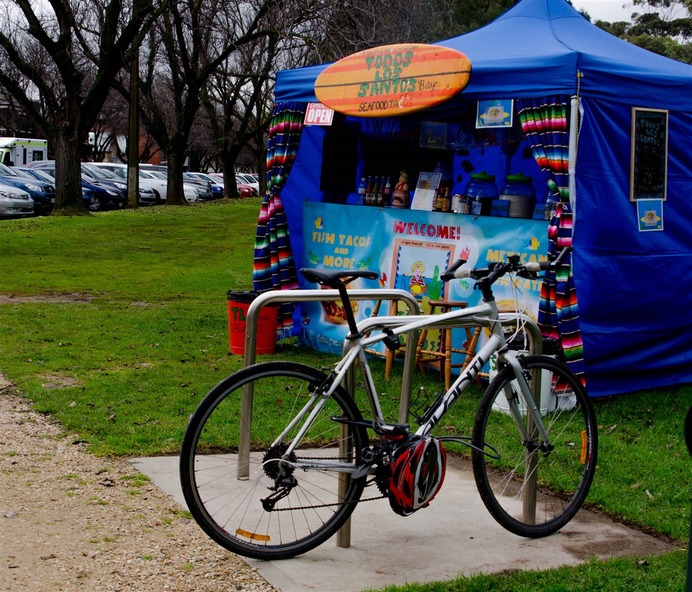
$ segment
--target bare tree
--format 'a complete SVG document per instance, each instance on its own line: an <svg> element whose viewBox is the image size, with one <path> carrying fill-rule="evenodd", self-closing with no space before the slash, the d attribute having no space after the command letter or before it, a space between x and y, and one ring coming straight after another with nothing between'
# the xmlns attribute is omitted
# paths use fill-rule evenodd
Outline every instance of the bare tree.
<svg viewBox="0 0 692 592"><path fill-rule="evenodd" d="M142 123L157 142L166 156L168 168L168 204L185 205L182 181L185 159L188 153L190 134L197 117L202 90L212 73L232 54L244 46L273 33L274 28L267 15L278 0L250 0L238 3L224 0L189 0L184 3L172 2L151 32L142 51L140 75L140 89L141 93L140 112ZM124 76L120 82L121 93L128 87Z"/></svg>
<svg viewBox="0 0 692 592"><path fill-rule="evenodd" d="M93 161L100 162L114 153L118 152L117 146L118 138L126 137L128 129L128 109L127 104L119 93L112 91L108 96L96 120L92 126L89 136L90 156Z"/></svg>
<svg viewBox="0 0 692 592"><path fill-rule="evenodd" d="M337 2L330 2L325 7L319 28L314 31L310 38L311 52L308 63L320 63L332 61L358 51L381 45L410 42L429 43L453 36L461 32L462 26L459 21L460 8L456 5L467 5L470 0L466 0L462 3L457 0L389 0L386 5L370 0L341 0ZM482 0L489 5L493 0Z"/></svg>
<svg viewBox="0 0 692 592"><path fill-rule="evenodd" d="M53 213L86 213L81 196L80 152L101 109L118 72L128 61L131 53L156 17L165 0L82 0L75 2L52 0L37 2L30 0L2 0L3 13L0 20L0 84L10 93L42 131L53 147L56 157L56 205Z"/></svg>
<svg viewBox="0 0 692 592"><path fill-rule="evenodd" d="M238 197L238 192L234 173L237 167L238 158L252 137L263 136L271 111L267 112L266 100L274 85L269 83L273 61L276 55L277 36L267 36L253 44L246 46L229 58L213 73L201 94L201 98L209 128L213 147L219 159L224 176L226 195L230 197Z"/></svg>
<svg viewBox="0 0 692 592"><path fill-rule="evenodd" d="M272 112L275 75L278 70L330 61L359 50L382 44L417 41L424 42L443 37L454 30L455 0L437 0L429 1L391 0L384 11L382 5L371 0L325 0L308 2L304 1L286 1L272 9L271 18L276 27L276 34L262 38L234 53L214 71L200 96L224 173L227 193L234 194L235 182L234 173L242 154L250 154L254 164L252 168L260 172L260 181L264 184L266 131Z"/></svg>

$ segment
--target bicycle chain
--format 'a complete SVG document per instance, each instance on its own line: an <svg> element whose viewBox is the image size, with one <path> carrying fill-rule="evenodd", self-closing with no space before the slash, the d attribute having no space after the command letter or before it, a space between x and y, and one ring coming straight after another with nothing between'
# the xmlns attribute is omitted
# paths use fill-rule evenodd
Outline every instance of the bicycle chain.
<svg viewBox="0 0 692 592"><path fill-rule="evenodd" d="M376 497L360 498L358 500L346 502L339 502L316 505L281 508L275 508L271 510L274 512L304 510L344 505L344 503L351 504L356 504L362 502L373 501L386 498L385 494ZM342 457L309 457L301 456L300 459L309 460L344 460Z"/></svg>
<svg viewBox="0 0 692 592"><path fill-rule="evenodd" d="M383 499L387 496L382 495L378 497L373 497L360 499L353 501L336 503L332 503L316 505L304 506L281 508L273 508L271 512L274 512L304 510L327 507L344 505L345 504L356 504L362 502L370 501L374 501L379 499Z"/></svg>

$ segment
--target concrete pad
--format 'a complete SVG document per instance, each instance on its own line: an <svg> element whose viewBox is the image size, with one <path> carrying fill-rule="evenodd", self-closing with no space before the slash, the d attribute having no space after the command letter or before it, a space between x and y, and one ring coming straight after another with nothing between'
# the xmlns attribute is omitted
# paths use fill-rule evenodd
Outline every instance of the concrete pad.
<svg viewBox="0 0 692 592"><path fill-rule="evenodd" d="M486 510L477 491L472 473L463 466L449 466L457 463L449 463L443 487L431 505L408 517L401 517L392 512L386 499L364 502L358 505L352 517L351 544L349 548L336 547L335 537L307 554L285 561L268 561L246 560L272 585L283 592L353 592L413 582L429 582L482 573L497 573L509 570L540 570L583 563L593 557L604 559L617 556L658 554L673 549L670 544L584 510L563 530L549 537L535 540L515 536L498 525ZM161 489L185 507L179 481L178 457L134 458L132 463ZM375 487L366 490L365 495L378 493Z"/></svg>

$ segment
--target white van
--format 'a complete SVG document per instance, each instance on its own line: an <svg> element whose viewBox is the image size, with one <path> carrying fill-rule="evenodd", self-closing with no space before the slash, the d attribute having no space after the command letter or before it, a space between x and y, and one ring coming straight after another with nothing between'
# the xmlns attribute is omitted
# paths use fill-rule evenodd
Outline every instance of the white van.
<svg viewBox="0 0 692 592"><path fill-rule="evenodd" d="M48 149L47 140L41 139L36 139L9 137L0 137L0 163L10 166L23 166L35 161L47 160L48 156Z"/></svg>

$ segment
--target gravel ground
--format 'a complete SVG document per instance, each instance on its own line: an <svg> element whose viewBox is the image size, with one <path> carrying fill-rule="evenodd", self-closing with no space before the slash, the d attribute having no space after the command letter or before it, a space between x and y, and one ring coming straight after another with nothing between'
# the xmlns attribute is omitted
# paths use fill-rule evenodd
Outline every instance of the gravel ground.
<svg viewBox="0 0 692 592"><path fill-rule="evenodd" d="M0 374L0 591L95 592L140 590L149 592L168 591L275 591L272 587L242 560L213 543L173 500L150 482L125 460L97 458L89 454L85 447L15 394L10 383Z"/></svg>

